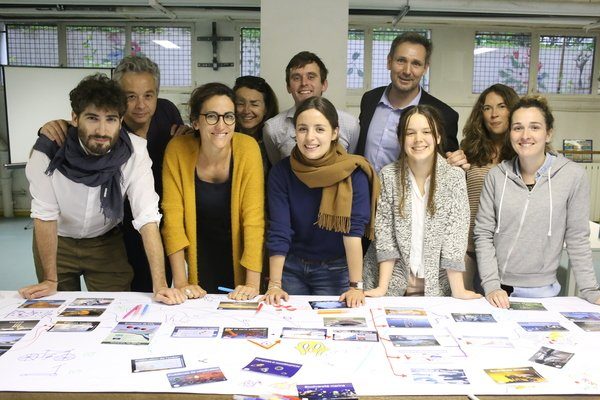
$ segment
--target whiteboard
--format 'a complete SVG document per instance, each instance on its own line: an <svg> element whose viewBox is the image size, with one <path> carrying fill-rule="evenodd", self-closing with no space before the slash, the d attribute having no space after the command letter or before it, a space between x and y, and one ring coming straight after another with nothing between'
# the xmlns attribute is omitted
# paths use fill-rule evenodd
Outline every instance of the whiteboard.
<svg viewBox="0 0 600 400"><path fill-rule="evenodd" d="M71 108L69 98L69 92L86 76L99 72L111 76L112 69L106 68L76 68L4 66L5 98L9 148L9 164L27 163L31 149L37 138L37 132L44 123L57 119L71 120Z"/></svg>

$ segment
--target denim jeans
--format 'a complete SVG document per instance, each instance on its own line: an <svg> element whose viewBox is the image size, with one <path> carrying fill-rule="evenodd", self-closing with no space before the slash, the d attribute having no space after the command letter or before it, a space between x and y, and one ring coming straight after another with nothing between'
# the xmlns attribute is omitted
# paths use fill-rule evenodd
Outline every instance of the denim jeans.
<svg viewBox="0 0 600 400"><path fill-rule="evenodd" d="M288 253L285 260L282 279L282 287L289 295L340 295L349 289L349 277L347 263L345 257L333 260L322 261L310 260L305 260Z"/></svg>
<svg viewBox="0 0 600 400"><path fill-rule="evenodd" d="M537 298L553 297L557 296L561 289L561 286L557 280L553 284L545 286L539 287L514 287L511 297Z"/></svg>

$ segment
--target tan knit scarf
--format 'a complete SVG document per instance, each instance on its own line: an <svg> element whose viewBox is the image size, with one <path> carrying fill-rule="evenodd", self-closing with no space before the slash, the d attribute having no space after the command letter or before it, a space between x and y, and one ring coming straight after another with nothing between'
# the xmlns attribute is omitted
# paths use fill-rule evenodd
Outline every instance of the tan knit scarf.
<svg viewBox="0 0 600 400"><path fill-rule="evenodd" d="M351 176L356 168L361 168L367 176L370 184L371 200L371 214L369 223L365 232L365 236L372 240L374 236L375 213L377 201L379 195L380 185L378 177L371 165L364 157L350 154L339 144L332 144L328 152L318 160L311 160L304 157L296 145L292 150L290 160L292 170L298 179L310 188L323 188L317 224L320 228L331 231L345 233L350 232L351 222L352 200L353 198Z"/></svg>

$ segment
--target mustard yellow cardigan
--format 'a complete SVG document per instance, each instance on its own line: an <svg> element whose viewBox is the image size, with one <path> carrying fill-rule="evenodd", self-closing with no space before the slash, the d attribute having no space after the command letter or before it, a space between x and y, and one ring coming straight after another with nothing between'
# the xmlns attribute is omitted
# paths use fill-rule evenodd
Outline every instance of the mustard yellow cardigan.
<svg viewBox="0 0 600 400"><path fill-rule="evenodd" d="M255 138L235 132L232 139L233 172L232 177L231 206L231 226L234 274L235 285L245 284L245 268L258 272L262 271L264 235L265 228L264 205L264 175L260 150ZM186 135L173 138L167 146L163 163L163 189L162 204L164 223L162 229L163 242L168 256L184 248L188 269L188 280L190 284L198 284L198 276L196 231L195 168L199 152L199 139L194 135ZM199 266L207 269L211 266Z"/></svg>

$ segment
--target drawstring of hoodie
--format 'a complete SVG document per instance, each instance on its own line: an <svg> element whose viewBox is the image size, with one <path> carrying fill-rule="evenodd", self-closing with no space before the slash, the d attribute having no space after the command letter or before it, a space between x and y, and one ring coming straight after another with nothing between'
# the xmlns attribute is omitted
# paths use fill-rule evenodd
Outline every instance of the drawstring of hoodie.
<svg viewBox="0 0 600 400"><path fill-rule="evenodd" d="M549 227L547 235L549 238L552 234L551 230L552 226L553 206L552 196L551 183L551 166L549 166L548 169L548 177L549 197L549 204L550 208L549 221Z"/></svg>
<svg viewBox="0 0 600 400"><path fill-rule="evenodd" d="M497 224L496 231L495 233L499 233L500 229L500 225L502 212L502 206L506 187L508 178L508 172L509 171L505 170L505 175L501 197L499 207Z"/></svg>

